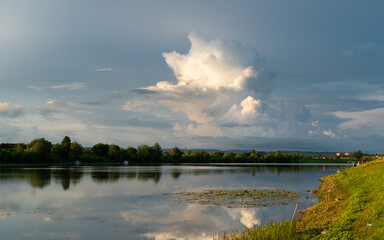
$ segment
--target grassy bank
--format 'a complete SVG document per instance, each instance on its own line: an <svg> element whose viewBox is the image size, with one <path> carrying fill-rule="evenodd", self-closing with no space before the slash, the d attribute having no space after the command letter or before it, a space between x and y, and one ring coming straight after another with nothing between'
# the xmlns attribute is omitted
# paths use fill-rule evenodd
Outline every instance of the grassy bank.
<svg viewBox="0 0 384 240"><path fill-rule="evenodd" d="M384 160L377 160L352 168L348 169L341 173L321 178L322 183L316 193L321 200L319 203L307 209L301 213L299 219L291 223L290 221L283 221L279 223L272 223L262 226L258 226L252 229L247 229L242 232L234 232L230 234L222 234L214 239L384 239Z"/></svg>

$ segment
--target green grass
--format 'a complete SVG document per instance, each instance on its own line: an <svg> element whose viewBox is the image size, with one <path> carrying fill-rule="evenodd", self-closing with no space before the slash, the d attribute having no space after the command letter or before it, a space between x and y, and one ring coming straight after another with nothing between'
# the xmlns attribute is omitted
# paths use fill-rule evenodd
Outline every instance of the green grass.
<svg viewBox="0 0 384 240"><path fill-rule="evenodd" d="M296 221L290 222L292 221L285 220L280 222L271 222L267 224L259 226L256 226L250 229L245 229L241 232L235 231L229 234L224 232L225 233L218 234L213 237L214 240L246 240L250 239L265 240L302 240L311 239L317 236L321 232L312 230L308 231L298 232L297 230Z"/></svg>
<svg viewBox="0 0 384 240"><path fill-rule="evenodd" d="M224 233L215 236L214 239L230 240L245 239L314 239L318 240L335 239L384 239L384 160L377 160L352 168L348 169L341 173L321 178L322 183L316 193L321 200L320 202L302 212L298 220L291 223L287 220L280 222L274 222L261 226L257 226L251 229L246 229L242 232L236 231L230 234Z"/></svg>

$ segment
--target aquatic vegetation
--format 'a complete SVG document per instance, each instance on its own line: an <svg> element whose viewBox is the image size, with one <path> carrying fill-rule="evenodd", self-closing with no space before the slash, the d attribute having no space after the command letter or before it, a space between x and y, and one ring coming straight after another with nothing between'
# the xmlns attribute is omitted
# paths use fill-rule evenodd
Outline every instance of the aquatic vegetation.
<svg viewBox="0 0 384 240"><path fill-rule="evenodd" d="M213 190L209 190L197 192L181 192L173 193L173 198L175 202L182 202L199 204L217 206L221 206L231 208L242 208L265 207L272 207L285 204L289 204L300 196L297 192L293 192L281 189L251 189L231 190L215 189Z"/></svg>

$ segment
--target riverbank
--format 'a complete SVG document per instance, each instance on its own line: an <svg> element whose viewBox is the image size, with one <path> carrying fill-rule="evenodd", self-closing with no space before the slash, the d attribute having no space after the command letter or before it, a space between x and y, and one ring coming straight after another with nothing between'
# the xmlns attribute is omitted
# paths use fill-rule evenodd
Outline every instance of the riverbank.
<svg viewBox="0 0 384 240"><path fill-rule="evenodd" d="M315 193L321 200L320 202L300 213L300 216L297 221L283 221L279 223L273 223L263 226L257 226L252 229L246 229L242 233L236 232L229 234L222 234L214 239L325 239L384 239L384 160L380 159L348 169L343 172L321 178L322 183Z"/></svg>

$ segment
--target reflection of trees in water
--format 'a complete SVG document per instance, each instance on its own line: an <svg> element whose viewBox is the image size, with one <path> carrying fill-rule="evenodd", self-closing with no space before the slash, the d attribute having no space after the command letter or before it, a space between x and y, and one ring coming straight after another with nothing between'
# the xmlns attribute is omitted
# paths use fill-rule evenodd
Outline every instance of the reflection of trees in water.
<svg viewBox="0 0 384 240"><path fill-rule="evenodd" d="M172 169L171 172L171 177L176 180L179 178L182 173L179 169Z"/></svg>
<svg viewBox="0 0 384 240"><path fill-rule="evenodd" d="M82 168L59 168L55 169L43 168L10 168L4 167L0 169L0 181L17 180L23 181L26 180L32 187L39 188L43 188L50 185L52 177L56 183L61 184L63 190L68 190L70 186L78 184L83 178L83 174L90 174L93 182L98 183L112 183L117 182L120 178L124 178L128 180L133 180L144 182L148 181L159 182L163 173L161 168L153 168L149 169L137 168L133 168L125 169L113 167L96 167L92 168L90 173ZM297 173L302 171L309 172L338 170L338 166L332 165L266 165L234 166L211 166L195 167L189 168L174 166L169 173L174 180L180 179L181 174L198 176L212 174L212 175L231 174L251 174L253 177L259 173L272 173L276 174L287 173ZM346 166L340 168L343 170Z"/></svg>
<svg viewBox="0 0 384 240"><path fill-rule="evenodd" d="M92 180L95 182L100 183L110 183L117 182L120 177L120 173L115 169L111 169L101 170L101 171L97 169L98 170L93 170L91 173Z"/></svg>
<svg viewBox="0 0 384 240"><path fill-rule="evenodd" d="M92 180L97 183L111 183L116 182L121 178L125 178L129 180L135 180L144 182L147 181L151 180L157 183L160 181L161 175L162 174L159 169L159 171L142 171L138 170L137 172L119 172L119 169L113 168L114 169L99 170L101 169L93 170L91 173Z"/></svg>
<svg viewBox="0 0 384 240"><path fill-rule="evenodd" d="M26 174L26 178L29 182L31 186L42 189L43 188L51 183L51 170L49 169L32 169L34 170L27 171Z"/></svg>
<svg viewBox="0 0 384 240"><path fill-rule="evenodd" d="M81 180L83 176L83 171L77 168L63 168L61 169L56 169L52 170L52 176L55 181L61 183L63 190L68 190L71 184L74 185L78 184Z"/></svg>
<svg viewBox="0 0 384 240"><path fill-rule="evenodd" d="M137 177L137 173L135 172L129 172L125 174L125 175L128 180L132 180L136 178Z"/></svg>
<svg viewBox="0 0 384 240"><path fill-rule="evenodd" d="M100 168L96 168L91 171L91 176L93 181L97 183L111 183L116 182L121 178L125 178L129 180L135 180L145 182L151 180L157 183L159 182L162 174L160 169L153 171L144 171L136 170L135 172L129 171L131 172L120 172L120 170L115 168L101 170Z"/></svg>
<svg viewBox="0 0 384 240"><path fill-rule="evenodd" d="M254 177L258 172L263 173L273 173L278 175L282 173L298 173L303 171L307 172L326 171L335 170L338 166L330 165L251 165L247 166L241 165L221 166L219 167L211 165L203 169L193 169L192 171L188 171L187 174L192 174L196 176L202 175L213 174L219 175L222 174L250 174Z"/></svg>
<svg viewBox="0 0 384 240"><path fill-rule="evenodd" d="M162 173L160 172L138 172L137 180L145 182L145 181L152 180L155 182L153 183L158 183L161 177Z"/></svg>

